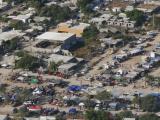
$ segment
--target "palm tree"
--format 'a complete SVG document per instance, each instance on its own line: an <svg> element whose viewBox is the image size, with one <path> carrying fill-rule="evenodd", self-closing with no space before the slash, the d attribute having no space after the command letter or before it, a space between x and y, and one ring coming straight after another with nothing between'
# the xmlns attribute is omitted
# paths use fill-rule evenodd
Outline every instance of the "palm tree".
<svg viewBox="0 0 160 120"><path fill-rule="evenodd" d="M158 85L158 88L160 91L159 87L160 89L160 77L158 77L157 76L156 81Z"/></svg>

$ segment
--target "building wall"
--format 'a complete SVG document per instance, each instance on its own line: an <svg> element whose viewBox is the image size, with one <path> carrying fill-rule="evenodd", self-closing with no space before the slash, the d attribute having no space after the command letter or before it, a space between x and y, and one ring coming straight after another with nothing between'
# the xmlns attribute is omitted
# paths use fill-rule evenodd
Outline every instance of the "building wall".
<svg viewBox="0 0 160 120"><path fill-rule="evenodd" d="M70 50L72 46L73 46L77 43L76 39L76 35L75 35L71 37L66 40L65 41L61 47L61 48L66 50Z"/></svg>

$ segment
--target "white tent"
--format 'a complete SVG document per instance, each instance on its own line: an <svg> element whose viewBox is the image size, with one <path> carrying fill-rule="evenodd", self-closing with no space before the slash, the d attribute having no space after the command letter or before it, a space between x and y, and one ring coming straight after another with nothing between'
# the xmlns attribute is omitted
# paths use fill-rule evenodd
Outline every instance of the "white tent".
<svg viewBox="0 0 160 120"><path fill-rule="evenodd" d="M79 102L79 106L84 106L85 104L81 102L80 104Z"/></svg>

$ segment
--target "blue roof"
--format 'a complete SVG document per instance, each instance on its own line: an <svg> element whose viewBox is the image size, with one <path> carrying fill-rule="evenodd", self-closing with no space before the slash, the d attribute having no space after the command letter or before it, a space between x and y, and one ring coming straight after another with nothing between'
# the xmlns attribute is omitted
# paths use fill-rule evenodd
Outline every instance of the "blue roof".
<svg viewBox="0 0 160 120"><path fill-rule="evenodd" d="M160 97L160 93L150 93L152 94L148 94L156 97Z"/></svg>
<svg viewBox="0 0 160 120"><path fill-rule="evenodd" d="M80 91L81 89L81 87L76 85L71 85L73 86L69 86L68 89L70 91Z"/></svg>

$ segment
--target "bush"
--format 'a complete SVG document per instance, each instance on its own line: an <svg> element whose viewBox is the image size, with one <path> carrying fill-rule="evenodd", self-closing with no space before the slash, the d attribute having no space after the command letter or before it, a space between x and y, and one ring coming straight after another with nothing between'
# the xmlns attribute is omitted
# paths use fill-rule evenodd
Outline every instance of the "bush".
<svg viewBox="0 0 160 120"><path fill-rule="evenodd" d="M9 25L10 27L15 29L18 30L23 30L27 28L27 24L26 24L21 21L12 20Z"/></svg>
<svg viewBox="0 0 160 120"><path fill-rule="evenodd" d="M148 114L141 115L138 120L159 120L160 118L154 114L146 113Z"/></svg>
<svg viewBox="0 0 160 120"><path fill-rule="evenodd" d="M88 110L88 112L87 110L85 116L86 120L110 120L110 113L102 110L96 111L92 110Z"/></svg>
<svg viewBox="0 0 160 120"><path fill-rule="evenodd" d="M126 12L128 18L129 16L130 20L135 21L136 21L136 25L139 26L141 26L145 21L145 17L144 13L138 10L132 10L134 11L130 11Z"/></svg>
<svg viewBox="0 0 160 120"><path fill-rule="evenodd" d="M140 103L141 108L145 111L152 112L156 112L160 111L160 105L159 98L155 96L149 95L146 96L142 98L141 99L141 105Z"/></svg>
<svg viewBox="0 0 160 120"><path fill-rule="evenodd" d="M19 51L14 54L19 57L24 57L26 53L25 51Z"/></svg>
<svg viewBox="0 0 160 120"><path fill-rule="evenodd" d="M77 5L83 13L87 14L92 12L92 10L90 6L90 4L95 0L78 0L77 3Z"/></svg>
<svg viewBox="0 0 160 120"><path fill-rule="evenodd" d="M99 30L97 29L98 28L93 25L92 25L88 27L84 30L84 31L82 35L85 40L86 44L87 42L88 41L92 39L96 39L99 32Z"/></svg>
<svg viewBox="0 0 160 120"><path fill-rule="evenodd" d="M131 111L123 111L121 112L117 114L116 113L116 117L115 120L122 120L124 118L130 118L134 117Z"/></svg>
<svg viewBox="0 0 160 120"><path fill-rule="evenodd" d="M21 57L19 61L18 59L15 63L15 67L18 68L27 69L31 70L35 70L41 66L45 65L44 64L43 61L35 57L28 54L25 54L22 58Z"/></svg>
<svg viewBox="0 0 160 120"><path fill-rule="evenodd" d="M104 91L100 93L95 96L97 99L102 100L106 100L111 98L111 94L109 92L105 91Z"/></svg>

